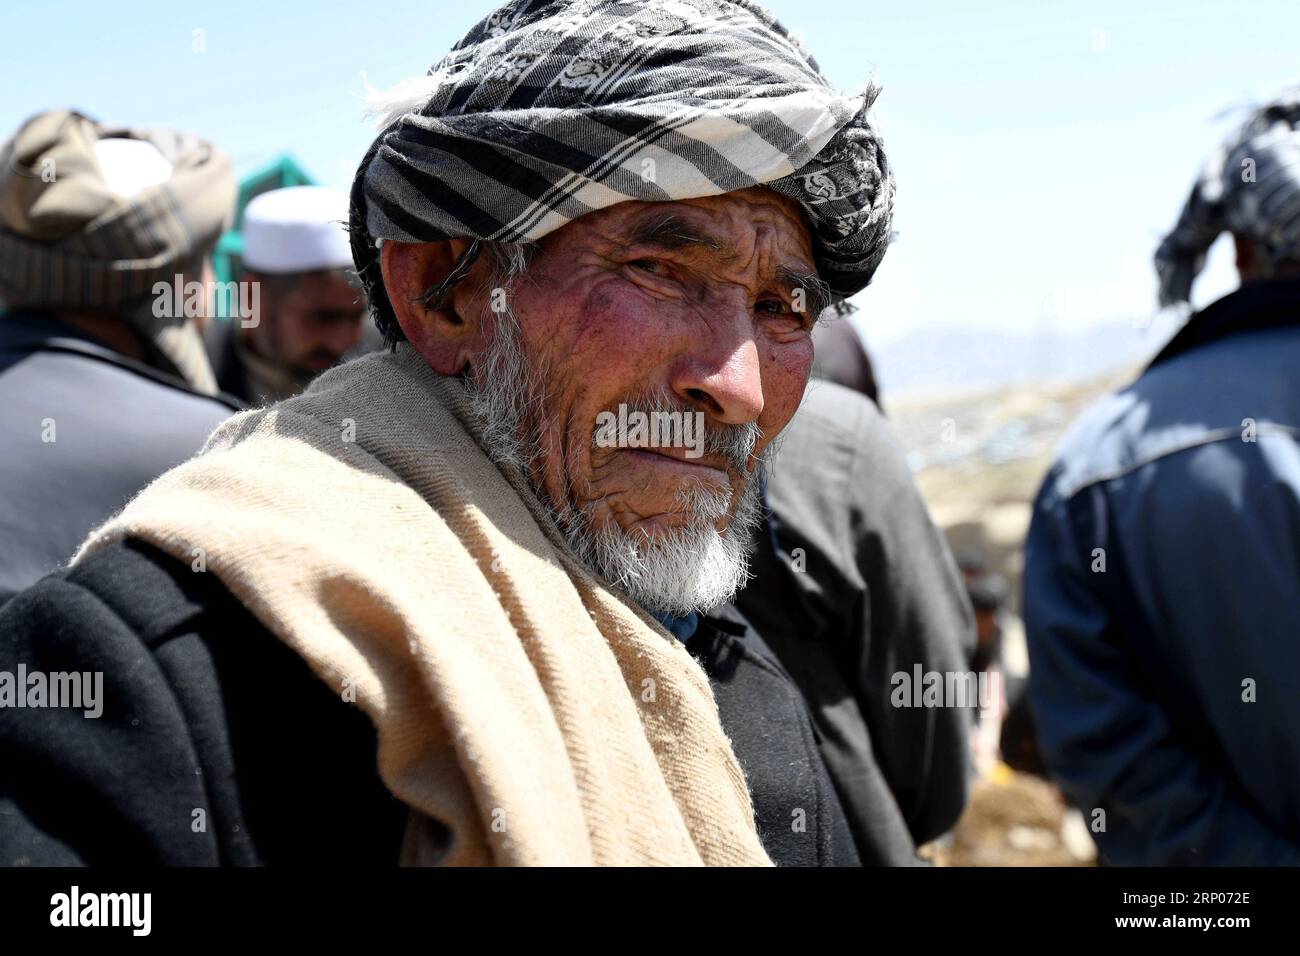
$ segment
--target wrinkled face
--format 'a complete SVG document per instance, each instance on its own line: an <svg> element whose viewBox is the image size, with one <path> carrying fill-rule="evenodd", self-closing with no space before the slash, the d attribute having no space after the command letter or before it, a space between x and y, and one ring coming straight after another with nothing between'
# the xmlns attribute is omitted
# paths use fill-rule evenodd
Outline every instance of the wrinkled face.
<svg viewBox="0 0 1300 956"><path fill-rule="evenodd" d="M613 527L654 540L691 519L682 502L693 488L738 500L752 477L756 459L790 419L802 398L814 354L810 333L821 299L808 232L797 204L768 190L756 188L721 196L666 203L627 202L583 217L543 239L541 255L514 288L513 302L525 356L544 388L532 478L550 500L578 507L595 530ZM674 409L703 423L706 432L734 436L699 454L701 447L626 447L626 441L593 441L593 430L625 409L647 408L646 397L659 396L658 409ZM719 447L743 445L746 434L753 447L748 462L729 461ZM680 446L684 430L659 430ZM729 524L731 513L715 518L718 531Z"/></svg>
<svg viewBox="0 0 1300 956"><path fill-rule="evenodd" d="M765 189L755 188L715 197L665 203L627 202L582 217L544 237L529 267L503 287L493 287L492 267L480 258L447 302L427 306L430 284L442 281L469 243L386 243L382 251L385 287L408 340L440 374L462 376L483 427L478 439L498 463L521 467L577 557L650 611L680 615L728 601L746 578L749 544L760 517L756 476L763 457L800 403L813 359L811 330L827 295L815 271L809 233L798 205Z"/></svg>

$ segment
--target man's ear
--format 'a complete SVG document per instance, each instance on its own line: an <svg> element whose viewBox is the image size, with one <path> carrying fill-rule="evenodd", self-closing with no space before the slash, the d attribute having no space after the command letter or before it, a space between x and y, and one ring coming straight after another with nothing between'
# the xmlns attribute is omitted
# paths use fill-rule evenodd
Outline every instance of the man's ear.
<svg viewBox="0 0 1300 956"><path fill-rule="evenodd" d="M473 297L465 293L473 289L482 261L476 262L470 273L439 308L421 301L423 296L447 277L470 245L470 240L459 238L445 242L417 243L385 240L380 249L381 273L389 301L405 337L439 375L457 375L467 366L480 345L483 332L478 311L468 306Z"/></svg>

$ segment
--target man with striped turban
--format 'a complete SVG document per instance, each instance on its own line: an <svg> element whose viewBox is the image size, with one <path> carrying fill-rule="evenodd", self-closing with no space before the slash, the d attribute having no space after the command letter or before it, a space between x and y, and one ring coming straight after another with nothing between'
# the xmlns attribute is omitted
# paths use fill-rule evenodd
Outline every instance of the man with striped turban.
<svg viewBox="0 0 1300 956"><path fill-rule="evenodd" d="M1155 254L1162 305L1186 301L1210 243L1226 230L1234 239L1241 287L1193 316L1132 386L1102 402L1074 427L1040 493L1026 551L1025 604L1031 655L1031 694L1045 763L1089 822L1105 859L1114 864L1300 865L1300 646L1295 639L1300 610L1300 129L1300 87L1254 111L1242 128L1209 160L1173 231Z"/></svg>
<svg viewBox="0 0 1300 956"><path fill-rule="evenodd" d="M784 27L748 0L514 0L475 26L428 74L373 98L383 129L361 164L352 191L352 254L389 350L327 371L303 396L238 416L214 434L202 455L164 477L86 542L70 574L17 599L5 627L26 636L37 605L66 613L65 640L108 627L125 648L159 634L187 636L142 653L158 662L157 719L121 746L158 748L139 787L162 798L114 792L82 809L72 857L124 855L139 833L159 860L221 862L327 859L343 844L370 860L452 864L844 864L858 859L799 690L744 621L709 613L743 582L763 459L799 404L813 359L810 330L824 306L867 285L888 242L894 185L867 113L876 90L839 96ZM166 596L147 615L92 622L52 595L54 589L93 589L104 608L121 604L126 580ZM40 823L21 809L0 815L0 848L37 846ZM191 714L232 702L230 739L194 733ZM161 656L203 652L207 663L180 693ZM217 779L173 772L193 746L231 770ZM95 827L85 818L110 807L139 827ZM197 840L190 829L194 806L221 820ZM348 834L321 841L319 821Z"/></svg>

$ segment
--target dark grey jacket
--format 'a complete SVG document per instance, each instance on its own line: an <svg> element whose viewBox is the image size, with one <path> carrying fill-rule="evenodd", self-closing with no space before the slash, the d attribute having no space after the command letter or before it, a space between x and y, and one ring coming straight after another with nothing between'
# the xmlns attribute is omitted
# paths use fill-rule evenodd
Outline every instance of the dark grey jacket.
<svg viewBox="0 0 1300 956"><path fill-rule="evenodd" d="M115 352L86 333L51 316L33 312L11 312L0 316L0 446L3 450L3 467L0 471L0 604L67 560L89 532L157 476L194 454L216 426L237 408L225 398L199 395L179 380Z"/></svg>
<svg viewBox="0 0 1300 956"><path fill-rule="evenodd" d="M781 440L767 489L772 514L755 556L755 578L738 597L737 606L756 625L808 700L827 766L841 798L863 863L898 865L917 862L915 847L949 830L960 815L968 795L970 712L960 709L891 707L891 675L921 666L924 671L968 671L975 644L973 614L947 543L933 524L898 445L875 405L857 392L816 380Z"/></svg>

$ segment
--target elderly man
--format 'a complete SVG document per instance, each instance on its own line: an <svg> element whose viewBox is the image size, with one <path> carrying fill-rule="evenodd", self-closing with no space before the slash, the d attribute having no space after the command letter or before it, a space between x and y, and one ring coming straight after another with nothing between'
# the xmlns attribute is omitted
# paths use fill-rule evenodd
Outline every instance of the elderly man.
<svg viewBox="0 0 1300 956"><path fill-rule="evenodd" d="M0 446L5 461L0 476L0 604L68 560L86 535L153 479L195 453L212 430L238 406L219 395L195 321L204 317L203 302L175 292L200 285L208 256L227 220L236 188L228 158L206 141L170 130L136 130L97 122L71 110L34 115L0 150ZM177 299L199 308L174 308Z"/></svg>
<svg viewBox="0 0 1300 956"><path fill-rule="evenodd" d="M1300 865L1300 597L1300 392L1296 388L1300 343L1300 101L1299 88L1260 109L1209 163L1157 258L1163 302L1184 302L1211 242L1226 230L1235 241L1241 288L1193 316L1133 385L1103 402L1074 427L1040 493L1028 542L1024 600L1032 663L1030 689L1045 763L1089 821L1104 857L1115 864Z"/></svg>
<svg viewBox="0 0 1300 956"><path fill-rule="evenodd" d="M0 621L6 658L37 669L86 659L93 643L106 688L98 722L71 711L0 711L0 758L8 768L0 801L0 848L7 858L232 863L335 860L454 864L839 864L857 858L799 691L751 628L707 614L742 582L757 497L756 472L801 399L812 360L810 328L824 300L865 286L887 247L893 184L866 112L875 92L839 97L781 26L757 6L716 0L646 4L529 1L506 5L476 26L428 76L401 84L382 104L384 130L364 159L353 188L353 254L379 325L395 348L330 370L303 395L223 425L199 457L166 475L87 541L75 566L14 600Z"/></svg>
<svg viewBox="0 0 1300 956"><path fill-rule="evenodd" d="M244 210L241 282L257 284L257 315L249 319L214 323L205 337L210 360L222 390L250 404L264 404L297 395L318 375L341 360L362 338L365 308L354 276L347 232L348 200L346 193L319 186L297 186L268 191L254 198Z"/></svg>

